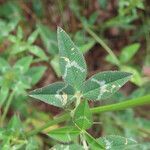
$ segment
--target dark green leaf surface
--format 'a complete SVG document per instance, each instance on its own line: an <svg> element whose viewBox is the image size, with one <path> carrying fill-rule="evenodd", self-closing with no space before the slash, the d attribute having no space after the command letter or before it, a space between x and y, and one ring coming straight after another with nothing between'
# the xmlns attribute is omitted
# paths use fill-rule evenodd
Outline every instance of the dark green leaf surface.
<svg viewBox="0 0 150 150"><path fill-rule="evenodd" d="M76 89L79 89L86 77L87 71L86 64L84 58L82 54L74 44L70 38L65 32L63 29L59 28L58 29L57 31L58 43L60 58L60 67L62 74L62 76L65 81L66 82L71 85Z"/></svg>
<svg viewBox="0 0 150 150"><path fill-rule="evenodd" d="M92 115L87 101L85 100L83 101L82 101L76 109L74 115L74 121L77 126L81 129L87 129L91 127L92 123Z"/></svg>
<svg viewBox="0 0 150 150"><path fill-rule="evenodd" d="M130 79L132 74L124 72L114 71L106 71L97 74L93 76L85 82L82 88L83 90L83 97L84 97L90 100L97 100L104 99L109 97L113 94L119 89Z"/></svg>
<svg viewBox="0 0 150 150"><path fill-rule="evenodd" d="M74 91L71 86L64 84L66 83L61 82L58 82L51 84L45 87L38 89L35 90L29 93L30 96L34 98L38 99L46 103L59 107L63 107L67 104L71 102L73 99Z"/></svg>
<svg viewBox="0 0 150 150"><path fill-rule="evenodd" d="M48 135L49 137L50 135L50 137L62 142L69 142L74 140L75 139L76 139L80 132L77 128L72 126L67 126L69 127L66 127L55 129L49 132Z"/></svg>

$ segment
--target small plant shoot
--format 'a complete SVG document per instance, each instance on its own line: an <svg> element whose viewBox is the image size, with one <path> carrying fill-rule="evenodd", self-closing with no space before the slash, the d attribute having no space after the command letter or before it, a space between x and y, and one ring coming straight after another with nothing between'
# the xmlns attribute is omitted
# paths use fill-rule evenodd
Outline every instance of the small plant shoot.
<svg viewBox="0 0 150 150"><path fill-rule="evenodd" d="M62 77L65 82L56 82L49 85L45 87L32 91L29 95L34 98L38 99L48 104L63 108L67 110L67 108L71 109L70 114L72 122L70 126L63 127L58 129L55 129L49 132L48 135L58 141L70 143L68 142L73 141L78 138L81 140L81 144L84 149L108 149L112 150L120 148L125 149L129 147L136 146L136 141L122 137L114 136L110 136L98 139L96 139L89 134L86 130L90 128L93 124L92 113L89 107L88 100L93 101L98 101L108 98L121 88L125 83L131 79L132 75L133 74L125 72L117 71L107 71L98 73L94 75L90 78L86 80L87 74L87 68L85 60L82 54L78 48L73 42L67 34L62 28L58 27L57 32L58 43L59 51L59 60ZM77 147L80 145L68 145L68 148ZM58 145L54 147L59 147Z"/></svg>

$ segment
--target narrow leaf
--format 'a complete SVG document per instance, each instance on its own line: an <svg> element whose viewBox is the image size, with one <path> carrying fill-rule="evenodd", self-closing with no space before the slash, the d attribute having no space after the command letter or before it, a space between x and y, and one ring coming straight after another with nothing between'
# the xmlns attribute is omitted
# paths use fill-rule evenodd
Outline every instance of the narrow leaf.
<svg viewBox="0 0 150 150"><path fill-rule="evenodd" d="M28 37L27 42L30 44L34 43L39 33L39 32L40 31L36 30Z"/></svg>
<svg viewBox="0 0 150 150"><path fill-rule="evenodd" d="M118 66L118 61L117 63L116 59L113 59L115 58L110 55L107 55L105 59L107 60L105 61L107 61L114 65Z"/></svg>
<svg viewBox="0 0 150 150"><path fill-rule="evenodd" d="M31 80L31 84L34 85L40 80L44 73L46 69L46 67L42 66L38 66L40 67L31 67L28 71L26 75L32 78Z"/></svg>
<svg viewBox="0 0 150 150"><path fill-rule="evenodd" d="M39 33L44 45L49 53L52 55L58 54L57 40L57 36L56 33L49 28L48 27L48 26L42 24L38 24Z"/></svg>
<svg viewBox="0 0 150 150"><path fill-rule="evenodd" d="M45 87L38 89L35 90L29 93L30 96L34 98L36 98L42 101L51 105L53 105L59 107L63 107L67 104L71 102L72 101L71 97L72 98L74 94L74 91L71 86L64 84L66 83L61 82L57 82L52 84L51 84Z"/></svg>
<svg viewBox="0 0 150 150"><path fill-rule="evenodd" d="M30 46L29 49L30 52L36 56L44 60L47 60L48 58L43 50L39 47L35 45L34 46Z"/></svg>
<svg viewBox="0 0 150 150"><path fill-rule="evenodd" d="M63 29L59 28L58 29L57 31L58 43L60 58L60 67L63 78L65 81L66 82L71 85L76 89L79 89L82 84L84 81L86 77L87 71L86 64L84 58L82 54L74 44L70 38Z"/></svg>
<svg viewBox="0 0 150 150"><path fill-rule="evenodd" d="M93 76L85 82L82 88L83 93L83 97L84 97L90 100L97 100L104 99L109 97L113 94L119 89L130 79L132 74L131 73L115 71L106 71L97 74Z"/></svg>
<svg viewBox="0 0 150 150"><path fill-rule="evenodd" d="M127 46L123 48L119 58L122 63L127 63L130 59L131 61L131 59L136 53L140 47L140 44L138 43L134 43L134 44Z"/></svg>
<svg viewBox="0 0 150 150"><path fill-rule="evenodd" d="M53 130L48 133L48 137L49 135L50 137L62 142L68 142L72 141L77 138L77 137L80 133L80 132L77 128L72 126L67 126L69 127L64 127L56 129Z"/></svg>
<svg viewBox="0 0 150 150"><path fill-rule="evenodd" d="M74 117L74 121L77 126L81 129L87 129L91 127L92 123L92 115L87 101L85 100L83 101L82 101L76 109L75 112Z"/></svg>

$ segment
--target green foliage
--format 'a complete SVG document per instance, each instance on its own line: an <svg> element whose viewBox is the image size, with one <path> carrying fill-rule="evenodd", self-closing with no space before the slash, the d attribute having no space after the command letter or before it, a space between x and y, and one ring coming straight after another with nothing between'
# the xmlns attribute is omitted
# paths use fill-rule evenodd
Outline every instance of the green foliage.
<svg viewBox="0 0 150 150"><path fill-rule="evenodd" d="M73 116L72 117L73 123L75 127L66 127L50 131L48 135L53 138L59 141L67 142L71 141L80 134L86 136L86 139L92 149L97 148L103 148L102 144L100 143L85 131L87 129L91 127L92 123L92 116L87 100L99 100L104 99L109 97L128 81L132 75L130 73L114 71L103 72L95 75L85 82L84 81L86 77L87 71L85 61L81 53L71 40L69 36L59 27L57 32L58 40L59 53L60 65L61 70L63 79L64 79L65 83L61 82L57 82L49 85L45 87L30 92L30 96L38 99L52 105L59 107L63 107L67 105L76 100L75 109L71 112ZM87 146L84 137L83 140L83 147ZM83 99L83 101L80 100Z"/></svg>
<svg viewBox="0 0 150 150"><path fill-rule="evenodd" d="M84 130L90 128L92 125L92 115L87 101L85 99L84 101L80 103L78 107L77 107L75 111L73 120L74 120L75 125L76 125L82 130Z"/></svg>
<svg viewBox="0 0 150 150"><path fill-rule="evenodd" d="M137 68L132 66L132 65L129 64L129 61L130 63L132 59L135 54L136 54L140 47L140 44L139 43L136 43L129 45L123 48L121 51L120 55L118 56L119 64L115 61L115 60L111 55L107 55L106 60L112 64L117 66L119 67L121 71L125 71L129 72L133 74L133 76L131 80L131 81L137 85L139 85L139 86L143 84L142 77L142 76Z"/></svg>
<svg viewBox="0 0 150 150"><path fill-rule="evenodd" d="M67 142L67 143L76 139L77 139L77 135L78 136L80 132L76 127L72 126L67 126L69 127L58 128L60 129L55 129L49 132L48 135L49 137L50 135L50 137L62 142Z"/></svg>
<svg viewBox="0 0 150 150"><path fill-rule="evenodd" d="M123 48L121 53L119 57L119 61L120 60L122 64L125 63L126 63L132 59L135 54L136 54L140 47L140 44L138 43L134 43L134 44L127 46Z"/></svg>
<svg viewBox="0 0 150 150"><path fill-rule="evenodd" d="M33 44L35 41L38 35L38 30L34 31L28 38L29 39L25 40L24 39L23 31L21 27L18 27L16 35L17 36L13 35L9 35L8 38L12 44L8 49L10 52L11 50L10 55L16 55L20 53L27 52L29 52L38 57L42 60L47 60L48 58L43 50L38 46Z"/></svg>

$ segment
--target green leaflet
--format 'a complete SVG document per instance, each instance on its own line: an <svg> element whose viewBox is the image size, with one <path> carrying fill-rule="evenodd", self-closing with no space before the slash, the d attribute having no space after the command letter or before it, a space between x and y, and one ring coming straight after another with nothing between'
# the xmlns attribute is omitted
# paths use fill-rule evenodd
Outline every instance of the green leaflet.
<svg viewBox="0 0 150 150"><path fill-rule="evenodd" d="M37 67L31 67L26 74L27 76L32 77L31 84L34 85L40 80L44 73L46 69L46 67L44 66L41 66Z"/></svg>
<svg viewBox="0 0 150 150"><path fill-rule="evenodd" d="M140 44L139 43L135 43L133 44L132 44L123 48L121 53L119 57L120 62L123 63L127 63L130 59L131 61L131 59L136 53L140 47Z"/></svg>
<svg viewBox="0 0 150 150"><path fill-rule="evenodd" d="M38 28L41 39L42 40L45 47L49 54L50 53L51 55L55 55L58 54L57 40L57 36L56 33L46 26L47 25L41 24L40 23L37 25L37 29Z"/></svg>
<svg viewBox="0 0 150 150"><path fill-rule="evenodd" d="M74 115L74 123L81 129L87 129L91 127L92 125L92 115L87 101L85 100L83 101L82 101L76 109Z"/></svg>
<svg viewBox="0 0 150 150"><path fill-rule="evenodd" d="M82 88L83 96L84 97L90 100L97 100L104 99L109 97L113 94L130 79L132 74L126 72L112 71L106 71L97 74L93 76L85 82Z"/></svg>
<svg viewBox="0 0 150 150"><path fill-rule="evenodd" d="M38 89L35 90L29 93L30 96L34 98L39 99L44 102L49 104L52 105L59 107L63 107L67 104L70 103L73 99L74 91L71 86L68 85L62 82L57 82L52 84L51 84L45 87Z"/></svg>
<svg viewBox="0 0 150 150"><path fill-rule="evenodd" d="M98 139L97 141L102 144L104 145L105 149L110 150L128 150L139 149L140 147L138 143L134 140L131 138L127 138L116 135L112 135L104 137Z"/></svg>
<svg viewBox="0 0 150 150"><path fill-rule="evenodd" d="M65 32L64 30L59 27L58 27L57 31L58 43L60 58L60 67L63 79L69 84L73 86L76 90L80 89L80 87L84 81L86 77L87 71L87 69L85 61L83 56L76 46L74 44L70 38Z"/></svg>
<svg viewBox="0 0 150 150"><path fill-rule="evenodd" d="M29 51L36 56L42 59L43 60L48 60L48 58L43 50L39 47L35 45L31 45L30 47L29 45Z"/></svg>
<svg viewBox="0 0 150 150"><path fill-rule="evenodd" d="M72 126L67 126L69 127L64 127L56 129L53 130L48 133L48 137L49 135L50 137L62 142L68 142L72 141L77 138L77 137L80 133L80 132L77 128Z"/></svg>
<svg viewBox="0 0 150 150"><path fill-rule="evenodd" d="M33 59L31 56L26 56L28 57L25 57L21 59L18 60L13 67L19 69L21 73L23 73L27 72L32 62L32 58Z"/></svg>
<svg viewBox="0 0 150 150"><path fill-rule="evenodd" d="M36 30L28 37L27 41L29 44L33 44L36 40L38 36L39 32L40 31Z"/></svg>

